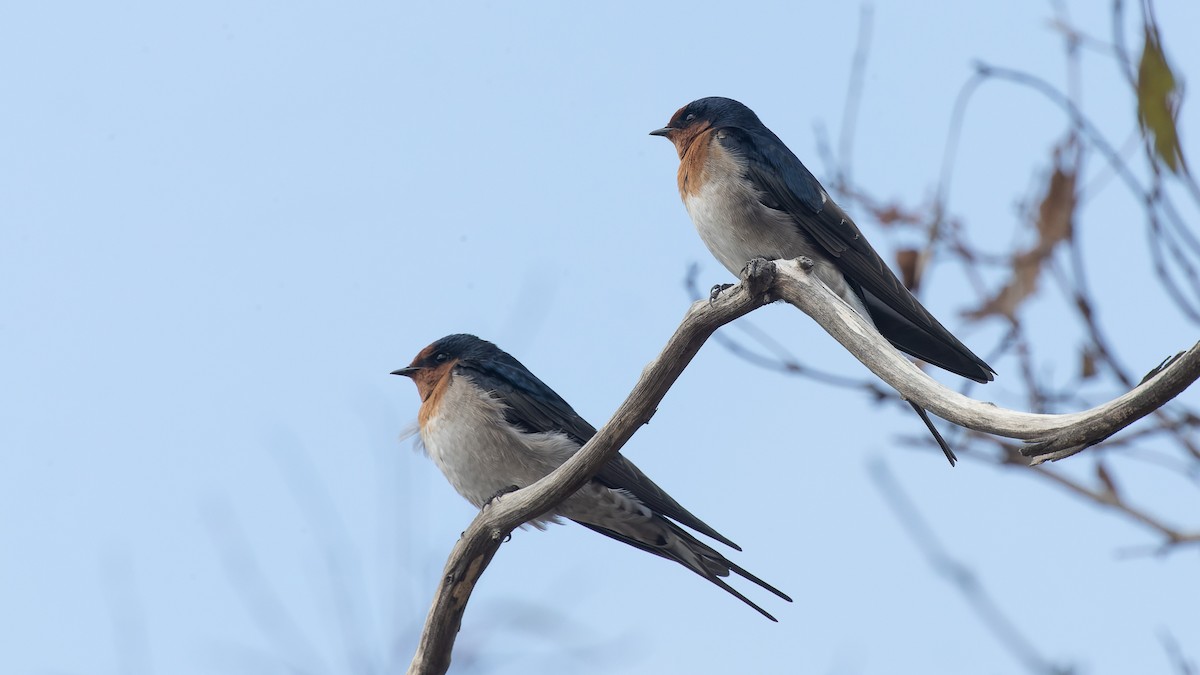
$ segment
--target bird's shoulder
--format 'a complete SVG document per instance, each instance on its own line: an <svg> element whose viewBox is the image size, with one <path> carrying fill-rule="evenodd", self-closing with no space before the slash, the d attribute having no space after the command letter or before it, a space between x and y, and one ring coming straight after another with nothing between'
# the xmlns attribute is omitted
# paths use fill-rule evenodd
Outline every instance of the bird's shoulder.
<svg viewBox="0 0 1200 675"><path fill-rule="evenodd" d="M503 404L505 420L525 433L563 433L582 446L595 433L595 429L585 420L558 394L514 359L490 359L477 361L465 360L456 365L456 375L467 377L472 383Z"/></svg>
<svg viewBox="0 0 1200 675"><path fill-rule="evenodd" d="M509 357L474 361L465 360L456 365L456 375L469 378L473 385L481 388L504 406L504 420L525 433L559 433L582 447L597 431L585 420L559 395L516 360ZM618 453L598 471L592 481L609 489L624 491L654 511L736 548L734 544L681 506L626 458Z"/></svg>
<svg viewBox="0 0 1200 675"><path fill-rule="evenodd" d="M731 127L722 130L720 141L724 149L738 157L745 166L746 177L756 183L762 189L781 199L779 206L802 206L811 213L821 212L829 200L827 193L810 171L780 139L767 129L753 130Z"/></svg>
<svg viewBox="0 0 1200 675"><path fill-rule="evenodd" d="M738 157L743 167L745 179L751 182L759 195L760 202L769 208L787 213L798 227L836 258L848 249L863 247L865 242L858 227L830 197L818 180L785 144L768 129L754 130L731 128L720 140L726 150Z"/></svg>

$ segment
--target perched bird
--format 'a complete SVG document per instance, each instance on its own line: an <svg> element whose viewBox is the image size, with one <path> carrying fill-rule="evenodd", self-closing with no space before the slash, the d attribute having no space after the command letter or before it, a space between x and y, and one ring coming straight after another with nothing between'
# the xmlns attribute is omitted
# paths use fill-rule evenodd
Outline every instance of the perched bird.
<svg viewBox="0 0 1200 675"><path fill-rule="evenodd" d="M685 206L697 230L710 252L729 270L737 275L752 258L789 259L805 256L814 261L813 273L898 349L945 370L984 384L995 377L991 367L967 348L925 309L887 266L853 222L789 148L744 104L721 96L698 99L677 110L666 127L649 132L672 141L679 155L678 188ZM910 403L933 433L953 466L956 458L920 407Z"/></svg>
<svg viewBox="0 0 1200 675"><path fill-rule="evenodd" d="M438 340L419 352L410 365L392 372L413 379L422 400L418 416L420 439L426 451L454 488L479 509L500 494L534 483L562 464L597 432L559 396L518 361L493 344L471 335L457 333ZM539 529L564 517L631 546L677 562L729 592L771 620L777 620L723 580L731 571L790 602L788 596L741 568L679 526L684 525L740 551L739 547L685 509L619 453L597 475L554 510L529 522Z"/></svg>

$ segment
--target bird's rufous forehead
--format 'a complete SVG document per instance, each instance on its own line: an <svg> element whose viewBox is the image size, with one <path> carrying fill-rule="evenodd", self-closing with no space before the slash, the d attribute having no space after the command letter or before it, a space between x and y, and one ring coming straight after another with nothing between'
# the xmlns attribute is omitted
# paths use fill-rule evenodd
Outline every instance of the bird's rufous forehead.
<svg viewBox="0 0 1200 675"><path fill-rule="evenodd" d="M672 116L669 121L669 126L677 126L676 123L681 121L684 113L688 106L686 105L678 109Z"/></svg>
<svg viewBox="0 0 1200 675"><path fill-rule="evenodd" d="M409 366L415 366L428 359L434 355L437 343L433 343L424 348L415 356Z"/></svg>
<svg viewBox="0 0 1200 675"><path fill-rule="evenodd" d="M427 400L440 386L448 383L449 376L459 359L451 358L441 362L433 362L433 356L439 351L436 344L425 348L414 358L410 367L417 367L421 368L410 376L417 388L420 396L423 401Z"/></svg>

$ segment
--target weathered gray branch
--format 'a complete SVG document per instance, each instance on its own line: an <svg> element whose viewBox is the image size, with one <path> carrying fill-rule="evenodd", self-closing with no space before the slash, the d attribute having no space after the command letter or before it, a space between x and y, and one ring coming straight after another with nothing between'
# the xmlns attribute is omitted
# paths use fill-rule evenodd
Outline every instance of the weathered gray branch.
<svg viewBox="0 0 1200 675"><path fill-rule="evenodd" d="M1155 375L1120 397L1084 412L1064 414L1038 414L1013 411L967 397L940 384L921 371L907 358L894 349L847 305L803 269L797 261L776 261L777 271L773 292L809 315L874 373L905 397L945 420L973 430L1030 442L1021 452L1035 464L1069 456L1101 441L1162 406L1200 378L1200 342L1182 353Z"/></svg>
<svg viewBox="0 0 1200 675"><path fill-rule="evenodd" d="M818 323L872 371L907 398L948 421L977 431L1034 442L1023 450L1033 463L1066 457L1100 441L1163 405L1200 377L1200 343L1190 349L1132 391L1108 403L1085 412L1059 415L1032 414L1008 410L963 396L928 377L892 347L841 300L807 272L804 260L749 265L741 283L721 293L715 301L694 302L661 354L645 368L636 386L612 417L582 449L554 472L532 485L498 499L479 513L452 549L410 669L409 674L441 674L448 670L452 648L471 592L503 540L520 524L553 508L599 470L653 414L660 401L714 330L778 298L787 301L813 317Z"/></svg>

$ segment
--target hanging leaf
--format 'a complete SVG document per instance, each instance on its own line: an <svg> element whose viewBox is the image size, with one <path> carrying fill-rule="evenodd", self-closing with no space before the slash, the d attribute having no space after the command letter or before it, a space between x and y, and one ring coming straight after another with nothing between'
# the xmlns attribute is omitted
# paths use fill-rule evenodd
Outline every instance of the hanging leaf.
<svg viewBox="0 0 1200 675"><path fill-rule="evenodd" d="M1062 147L1055 149L1055 168L1050 177L1046 193L1039 206L1036 228L1038 233L1038 241L1034 246L1014 256L1012 262L1012 274L1007 284L978 308L967 314L971 318L978 319L988 315L1015 317L1020 304L1036 291L1043 263L1051 256L1057 244L1071 238L1073 216L1077 203L1075 168L1064 166ZM1069 147L1073 140L1068 140Z"/></svg>
<svg viewBox="0 0 1200 675"><path fill-rule="evenodd" d="M1085 348L1081 354L1081 359L1080 376L1083 381L1091 378L1097 374L1096 361L1095 355L1091 349Z"/></svg>
<svg viewBox="0 0 1200 675"><path fill-rule="evenodd" d="M918 289L920 281L918 277L918 269L919 251L915 249L901 249L896 252L897 265L901 274L901 279L905 287L914 294Z"/></svg>
<svg viewBox="0 0 1200 675"><path fill-rule="evenodd" d="M1150 24L1145 27L1145 42L1138 70L1137 93L1139 122L1145 132L1152 135L1155 154L1172 172L1179 173L1181 166L1181 149L1176 124L1179 102L1179 94L1176 80L1163 52L1157 26Z"/></svg>

